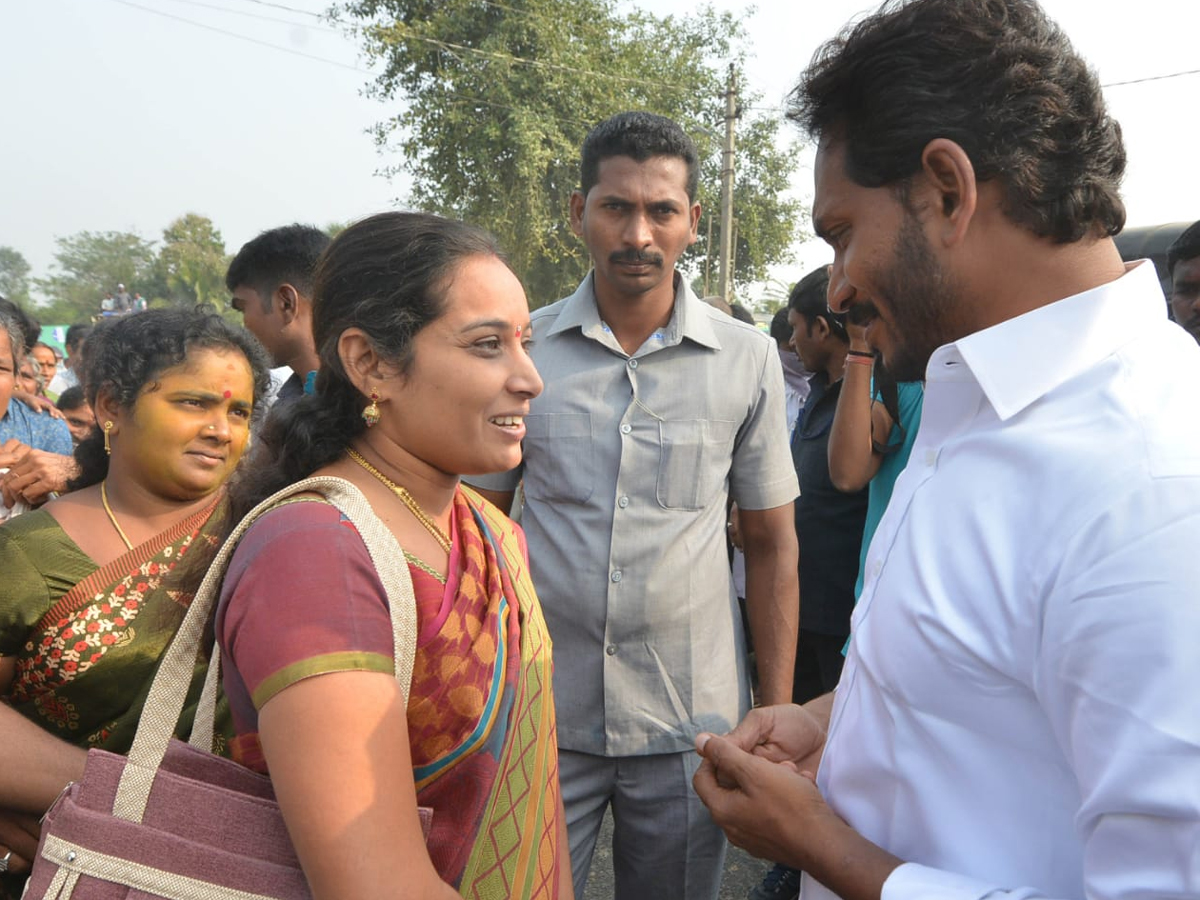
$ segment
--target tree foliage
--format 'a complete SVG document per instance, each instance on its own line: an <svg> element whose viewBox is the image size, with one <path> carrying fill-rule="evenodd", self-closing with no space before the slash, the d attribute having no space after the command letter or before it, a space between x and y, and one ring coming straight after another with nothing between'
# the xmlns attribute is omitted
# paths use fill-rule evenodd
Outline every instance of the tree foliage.
<svg viewBox="0 0 1200 900"><path fill-rule="evenodd" d="M191 305L198 304L210 305L220 310L226 309L225 273L229 262L222 236L209 218L193 213L188 213L172 221L163 232L163 242L158 259L158 269L169 299L175 303Z"/></svg>
<svg viewBox="0 0 1200 900"><path fill-rule="evenodd" d="M568 198L578 186L578 150L590 126L619 111L641 108L674 118L695 138L704 163L700 199L706 215L718 216L726 67L742 68L746 35L732 15L705 8L692 16L660 18L642 11L624 13L610 0L349 0L339 7L339 16L359 35L368 58L382 70L367 92L384 102L400 104L397 112L376 126L375 137L382 150L398 149L403 159L388 172L408 171L413 178L411 205L483 225L499 237L537 306L569 292L587 270L586 253L567 223ZM795 152L777 146L777 119L746 114L740 123L735 206L738 228L735 281L761 280L768 265L786 258L800 222L799 205L782 195L797 160ZM701 222L702 239L684 260L694 270L709 250L707 223ZM719 223L714 223L712 253L719 247Z"/></svg>
<svg viewBox="0 0 1200 900"><path fill-rule="evenodd" d="M97 315L105 292L115 292L117 284L124 284L130 292L139 291L146 294L141 286L154 283L156 258L153 244L134 233L111 231L99 232L83 231L74 235L55 239L58 249L54 256L55 263L48 278L33 280L38 290L50 300L50 307L45 313L39 312L41 318L66 322L83 321Z"/></svg>
<svg viewBox="0 0 1200 900"><path fill-rule="evenodd" d="M29 277L31 268L28 262L20 252L10 247L0 245L0 296L23 306L29 301Z"/></svg>

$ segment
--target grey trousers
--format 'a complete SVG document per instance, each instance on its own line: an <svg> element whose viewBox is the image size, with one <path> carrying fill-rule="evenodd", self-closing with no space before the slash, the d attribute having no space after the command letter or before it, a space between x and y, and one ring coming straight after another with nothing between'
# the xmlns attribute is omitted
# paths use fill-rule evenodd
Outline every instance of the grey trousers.
<svg viewBox="0 0 1200 900"><path fill-rule="evenodd" d="M692 789L691 780L701 759L693 752L627 757L595 756L559 748L559 767L576 899L582 900L605 810L611 805L614 823L613 854L615 900L717 900L726 849L726 839Z"/></svg>

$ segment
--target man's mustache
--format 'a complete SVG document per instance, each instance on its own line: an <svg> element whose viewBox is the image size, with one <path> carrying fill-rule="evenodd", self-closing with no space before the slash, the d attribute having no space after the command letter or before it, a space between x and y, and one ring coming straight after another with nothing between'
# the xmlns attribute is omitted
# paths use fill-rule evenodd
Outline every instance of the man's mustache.
<svg viewBox="0 0 1200 900"><path fill-rule="evenodd" d="M662 254L654 252L646 252L635 250L628 250L612 253L609 258L611 263L620 263L640 265L652 265L662 267L664 260Z"/></svg>
<svg viewBox="0 0 1200 900"><path fill-rule="evenodd" d="M858 326L864 325L874 318L878 318L878 310L872 301L864 301L852 304L846 314L848 323Z"/></svg>

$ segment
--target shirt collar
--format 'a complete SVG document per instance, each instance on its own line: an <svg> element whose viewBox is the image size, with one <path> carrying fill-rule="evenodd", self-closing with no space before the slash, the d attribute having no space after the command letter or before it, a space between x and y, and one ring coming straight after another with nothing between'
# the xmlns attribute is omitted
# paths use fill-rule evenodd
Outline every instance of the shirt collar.
<svg viewBox="0 0 1200 900"><path fill-rule="evenodd" d="M1126 266L1126 273L1116 280L1047 305L975 333L936 350L927 367L927 381L961 380L955 370L965 365L1001 420L1009 419L1063 383L1084 372L1126 344L1167 314L1153 264L1143 261Z"/></svg>
<svg viewBox="0 0 1200 900"><path fill-rule="evenodd" d="M696 297L684 277L679 275L671 318L660 331L663 337L662 346L678 345L684 337L707 348L719 350L721 346L708 315L709 306ZM594 271L589 273L574 293L567 298L555 322L547 331L547 337L574 328L579 328L584 336L608 344L604 336L606 327L600 317L595 297Z"/></svg>

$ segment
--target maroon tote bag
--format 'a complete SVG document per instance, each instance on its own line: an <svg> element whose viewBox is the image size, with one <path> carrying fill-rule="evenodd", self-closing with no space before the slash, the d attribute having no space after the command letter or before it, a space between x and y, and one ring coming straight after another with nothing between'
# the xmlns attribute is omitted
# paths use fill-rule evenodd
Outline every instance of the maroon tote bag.
<svg viewBox="0 0 1200 900"><path fill-rule="evenodd" d="M344 479L320 477L303 480L267 499L248 514L221 548L156 674L128 757L94 749L89 752L82 781L68 786L46 816L25 900L148 900L161 897L170 900L302 900L311 896L267 778L210 752L218 686L219 655L215 648L189 744L171 738L183 706L203 632L235 544L256 517L289 496L305 492L319 492L352 521L362 537L388 594L394 637L395 673L407 698L417 635L414 592L405 558L393 535L380 522L359 490ZM420 811L427 834L430 810Z"/></svg>

